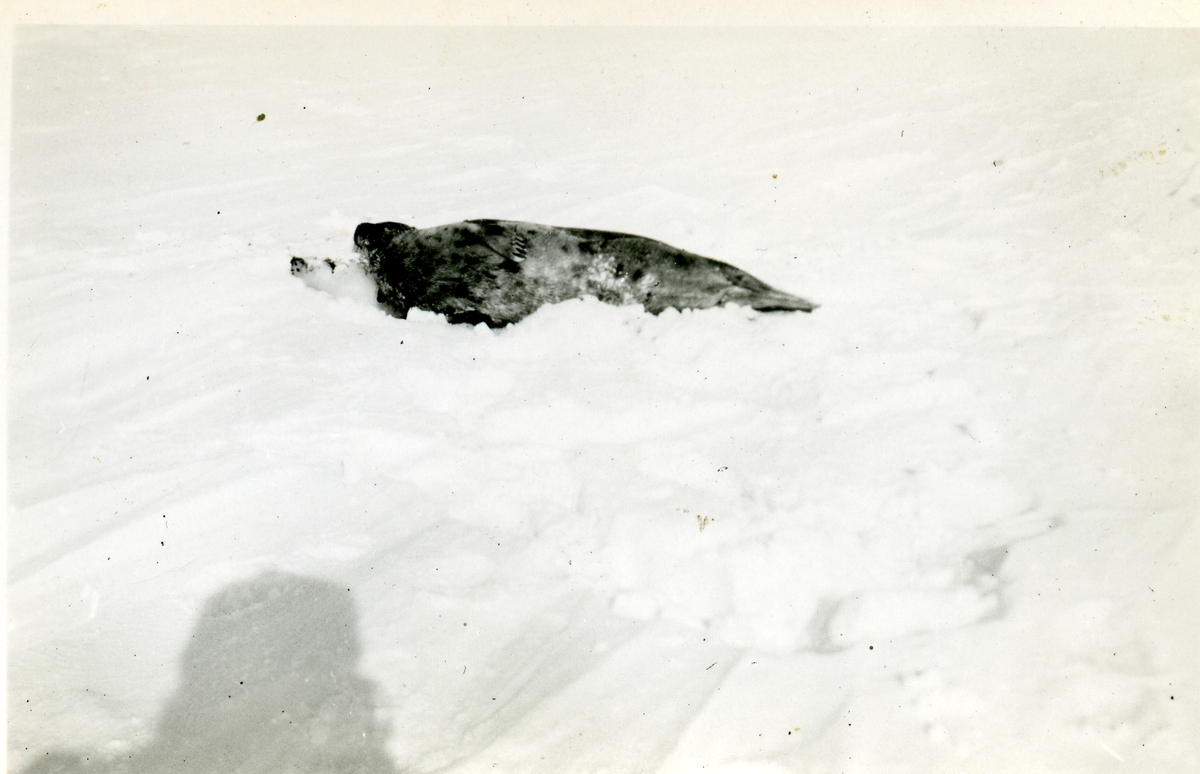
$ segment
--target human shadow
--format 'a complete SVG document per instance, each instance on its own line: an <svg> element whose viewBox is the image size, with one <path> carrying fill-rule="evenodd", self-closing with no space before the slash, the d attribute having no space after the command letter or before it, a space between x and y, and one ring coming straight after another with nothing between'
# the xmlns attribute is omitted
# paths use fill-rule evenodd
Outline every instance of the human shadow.
<svg viewBox="0 0 1200 774"><path fill-rule="evenodd" d="M159 716L154 737L148 746L123 762L98 763L60 750L32 763L22 774L70 773L78 771L141 774L183 771L211 774L252 774L272 772L391 774L396 770L385 750L386 731L375 718L374 685L356 672L360 652L355 608L348 589L318 579L271 570L222 590L207 602L180 661L180 685Z"/></svg>

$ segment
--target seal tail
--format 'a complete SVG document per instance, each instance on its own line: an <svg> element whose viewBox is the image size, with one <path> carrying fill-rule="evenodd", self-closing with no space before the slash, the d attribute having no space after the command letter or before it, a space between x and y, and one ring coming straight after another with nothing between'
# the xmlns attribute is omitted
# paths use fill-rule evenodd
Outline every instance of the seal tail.
<svg viewBox="0 0 1200 774"><path fill-rule="evenodd" d="M743 303L758 311L766 312L777 311L792 311L811 312L820 306L808 300L779 291L770 290L766 292L751 293L744 302L738 299L729 299L739 303Z"/></svg>
<svg viewBox="0 0 1200 774"><path fill-rule="evenodd" d="M731 302L750 307L758 311L795 311L810 312L820 306L803 298L780 291L735 267L721 263L719 269L731 286L725 295L724 301Z"/></svg>

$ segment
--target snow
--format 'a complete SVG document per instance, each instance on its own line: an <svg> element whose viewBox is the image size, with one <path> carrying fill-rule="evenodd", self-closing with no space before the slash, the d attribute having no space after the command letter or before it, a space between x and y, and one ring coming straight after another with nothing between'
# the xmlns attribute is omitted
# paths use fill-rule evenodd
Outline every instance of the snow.
<svg viewBox="0 0 1200 774"><path fill-rule="evenodd" d="M1197 370L1200 78L1194 31L968 30L165 28L19 27L14 72L9 362L8 765L149 771L156 756L216 748L237 759L286 749L308 770L343 770L314 759L364 732L359 771L1075 772L1197 770ZM422 227L482 216L637 233L728 262L823 306L811 315L761 314L735 307L658 315L587 299L554 305L503 331L452 325L427 312L396 320L370 304L313 290L288 272L291 255L346 258L357 222L392 219ZM280 744L281 726L253 714L272 701L303 730L304 745ZM295 639L320 652L291 671L263 665ZM318 697L297 687L325 658L342 686ZM346 618L357 639L323 627ZM377 726L346 719L365 705Z"/></svg>

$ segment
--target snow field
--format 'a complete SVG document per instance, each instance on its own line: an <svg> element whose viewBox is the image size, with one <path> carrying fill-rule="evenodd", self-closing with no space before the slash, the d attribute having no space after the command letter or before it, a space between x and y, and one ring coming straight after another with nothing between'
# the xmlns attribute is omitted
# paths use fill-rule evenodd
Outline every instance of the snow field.
<svg viewBox="0 0 1200 774"><path fill-rule="evenodd" d="M41 91L14 106L14 249L10 272L9 756L21 766L45 750L79 750L115 760L149 744L206 600L235 583L278 569L347 587L392 759L400 770L623 771L1094 771L1196 764L1190 602L1195 576L1195 251L1200 195L1195 138L1197 72L1179 67L1182 37L987 31L841 39L832 33L675 33L666 47L628 32L589 46L574 33L325 32L274 31L230 66L221 53L247 33L29 32L14 78ZM652 315L585 299L552 306L503 331L452 325L423 312L398 321L370 305L312 290L287 272L291 255L345 257L357 221L391 219L426 226L468 217L514 218L637 232L728 262L823 305L812 315L759 314L736 308ZM274 57L292 62L308 62L257 81Z"/></svg>

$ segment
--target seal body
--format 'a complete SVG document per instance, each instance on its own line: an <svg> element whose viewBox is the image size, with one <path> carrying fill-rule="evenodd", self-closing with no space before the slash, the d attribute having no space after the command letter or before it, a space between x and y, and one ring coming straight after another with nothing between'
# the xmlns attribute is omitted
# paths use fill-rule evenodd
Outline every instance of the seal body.
<svg viewBox="0 0 1200 774"><path fill-rule="evenodd" d="M418 230L400 223L362 223L353 236L367 274L376 281L378 302L401 317L413 307L444 314L450 322L483 323L497 327L523 319L541 306L590 295L613 305L639 304L655 315L669 308L698 310L731 302L763 311L812 311L814 303L777 290L729 264L693 254L654 240L629 234L497 220L475 220Z"/></svg>

